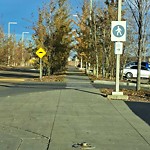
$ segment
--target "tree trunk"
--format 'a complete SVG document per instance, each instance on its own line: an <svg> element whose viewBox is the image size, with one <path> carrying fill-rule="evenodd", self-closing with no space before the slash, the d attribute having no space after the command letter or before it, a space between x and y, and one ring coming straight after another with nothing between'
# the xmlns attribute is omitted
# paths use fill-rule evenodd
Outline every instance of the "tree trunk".
<svg viewBox="0 0 150 150"><path fill-rule="evenodd" d="M139 22L138 27L139 25L138 32L138 63L137 78L137 82L136 89L137 91L140 90L141 86L140 85L141 79L140 81L141 71L141 64L142 50L142 27L143 23L142 12L142 0L139 0L138 6L139 10L139 15L138 24Z"/></svg>

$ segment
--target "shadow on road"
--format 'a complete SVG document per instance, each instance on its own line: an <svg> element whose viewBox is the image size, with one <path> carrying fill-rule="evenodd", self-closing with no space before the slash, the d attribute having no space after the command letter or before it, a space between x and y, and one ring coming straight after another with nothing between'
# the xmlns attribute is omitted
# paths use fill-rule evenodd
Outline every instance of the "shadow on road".
<svg viewBox="0 0 150 150"><path fill-rule="evenodd" d="M90 94L101 95L100 93L93 92L85 90L77 89L74 90L78 91L85 92Z"/></svg>
<svg viewBox="0 0 150 150"><path fill-rule="evenodd" d="M23 68L19 67L21 68L9 68L5 69L5 71L9 71L18 72L31 73L39 73L39 70L30 68L26 68L22 67Z"/></svg>
<svg viewBox="0 0 150 150"><path fill-rule="evenodd" d="M79 78L79 76L67 76L67 79L80 81L89 81L89 79L85 78ZM84 76L85 76L85 75L84 74Z"/></svg>
<svg viewBox="0 0 150 150"><path fill-rule="evenodd" d="M150 103L136 102L125 102L130 109L139 117L149 125L150 125Z"/></svg>
<svg viewBox="0 0 150 150"><path fill-rule="evenodd" d="M36 75L32 74L23 74L19 73L21 74L15 73L0 73L0 77L4 77L15 78L37 78L40 76L38 75L34 74Z"/></svg>
<svg viewBox="0 0 150 150"><path fill-rule="evenodd" d="M50 91L57 90L61 90L65 89L66 85L65 83L29 83L31 82L23 83L10 83L5 82L4 85L2 82L0 85L0 97L15 95L19 95L27 93L27 94L35 92L41 92Z"/></svg>
<svg viewBox="0 0 150 150"><path fill-rule="evenodd" d="M125 102L126 104L132 111L134 113L149 125L150 125L150 103L140 102L135 102L127 101ZM96 89L105 88L110 88L114 90L115 90L115 85L108 85L107 83L107 85L100 83L102 84L93 84L93 85ZM132 89L135 90L135 87L131 87L133 86L129 87L128 86L128 89ZM127 88L126 86L119 86L122 88Z"/></svg>
<svg viewBox="0 0 150 150"><path fill-rule="evenodd" d="M0 71L0 77L3 78L3 77L6 78L38 78L39 76L39 70L37 70L29 68L6 68L1 70Z"/></svg>

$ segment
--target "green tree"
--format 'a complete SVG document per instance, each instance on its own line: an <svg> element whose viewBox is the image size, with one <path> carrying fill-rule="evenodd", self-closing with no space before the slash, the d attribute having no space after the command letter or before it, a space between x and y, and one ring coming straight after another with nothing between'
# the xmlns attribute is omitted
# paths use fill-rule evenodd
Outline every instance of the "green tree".
<svg viewBox="0 0 150 150"><path fill-rule="evenodd" d="M33 26L35 33L33 37L35 41L36 46L39 47L43 47L47 52L47 54L43 60L44 60L44 64L48 71L49 75L61 70L64 69L67 63L67 58L69 57L69 53L72 48L71 44L72 40L71 29L72 31L71 24L71 20L69 14L69 8L67 4L67 0L58 0L54 2L50 1L49 5L44 5L43 9L39 9L39 16L37 24Z"/></svg>

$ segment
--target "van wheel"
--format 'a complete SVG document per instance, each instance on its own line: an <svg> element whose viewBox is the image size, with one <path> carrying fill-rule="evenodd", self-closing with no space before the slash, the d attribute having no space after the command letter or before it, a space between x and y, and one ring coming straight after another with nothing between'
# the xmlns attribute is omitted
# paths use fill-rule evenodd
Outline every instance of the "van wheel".
<svg viewBox="0 0 150 150"><path fill-rule="evenodd" d="M126 74L126 78L130 79L133 78L133 74L129 72L127 73Z"/></svg>

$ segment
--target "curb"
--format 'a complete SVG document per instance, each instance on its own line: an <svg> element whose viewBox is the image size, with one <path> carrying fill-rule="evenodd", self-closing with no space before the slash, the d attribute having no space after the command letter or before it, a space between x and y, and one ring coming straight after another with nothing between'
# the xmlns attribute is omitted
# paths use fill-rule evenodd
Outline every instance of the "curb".
<svg viewBox="0 0 150 150"><path fill-rule="evenodd" d="M93 83L95 83L100 84L98 83L105 84L110 84L108 85L112 84L110 85L115 85L115 81L108 81L98 80L94 80ZM132 86L136 87L136 83L124 82L120 82L120 85L131 86ZM150 88L150 84L141 84L141 87L146 87Z"/></svg>
<svg viewBox="0 0 150 150"><path fill-rule="evenodd" d="M3 78L1 79L0 77L0 82L22 82L26 81L26 79L22 79L14 78Z"/></svg>

